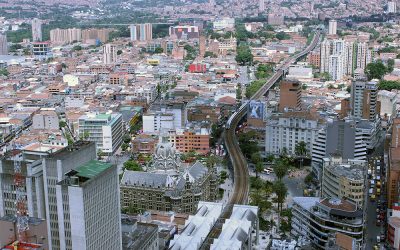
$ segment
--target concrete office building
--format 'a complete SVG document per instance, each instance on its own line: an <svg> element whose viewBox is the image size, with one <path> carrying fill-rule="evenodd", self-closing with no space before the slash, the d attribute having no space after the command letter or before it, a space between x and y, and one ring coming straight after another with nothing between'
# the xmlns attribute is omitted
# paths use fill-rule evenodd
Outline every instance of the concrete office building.
<svg viewBox="0 0 400 250"><path fill-rule="evenodd" d="M364 237L363 233L364 229L364 224L363 211L354 203L345 199L331 198L327 198L323 199L318 197L293 197L292 218L292 229L291 233L296 237L301 236L307 238L313 245L317 249L327 249L330 241L332 239L339 233L349 236L357 245L355 249L360 249L364 242Z"/></svg>
<svg viewBox="0 0 400 250"><path fill-rule="evenodd" d="M117 60L117 50L115 45L111 44L107 44L103 46L103 63L106 64L112 64L116 62Z"/></svg>
<svg viewBox="0 0 400 250"><path fill-rule="evenodd" d="M282 112L286 110L297 110L301 109L301 91L302 93L301 84L299 81L292 79L286 79L281 82L280 87L280 95L279 108L279 112Z"/></svg>
<svg viewBox="0 0 400 250"><path fill-rule="evenodd" d="M62 205L59 198L61 194L60 194L56 184L64 179L64 174L88 162L97 158L95 144L90 142L81 142L81 141L56 152L43 160L43 173L45 196L45 202L48 233L49 241L51 244L50 250L69 249L73 248L66 248L66 246L71 246L71 242L64 241L65 233L70 229L67 225L63 224L63 218L59 218L59 209L64 209L58 206ZM73 232L73 234L81 234L82 232L78 230ZM82 218L82 212L77 218Z"/></svg>
<svg viewBox="0 0 400 250"><path fill-rule="evenodd" d="M323 158L333 154L341 155L345 159L366 160L368 142L365 142L363 131L359 128L354 120L347 119L345 120L328 120L322 129L320 129L313 143L312 150L312 166L314 174L320 179L322 176L322 172Z"/></svg>
<svg viewBox="0 0 400 250"><path fill-rule="evenodd" d="M267 154L272 154L279 155L285 147L288 153L294 155L296 146L300 142L302 141L306 143L308 152L311 153L312 149L312 145L321 127L321 122L318 116L307 111L300 112L288 112L271 116L266 122L265 141L265 150Z"/></svg>
<svg viewBox="0 0 400 250"><path fill-rule="evenodd" d="M370 82L362 81L353 81L351 91L351 99L352 115L357 119L365 119L369 121L374 122L379 118L380 110L380 106L378 102L378 82L374 81L368 81Z"/></svg>
<svg viewBox="0 0 400 250"><path fill-rule="evenodd" d="M331 19L330 21L329 19L328 34L331 35L336 35L337 33L337 21L333 19Z"/></svg>
<svg viewBox="0 0 400 250"><path fill-rule="evenodd" d="M194 127L196 128L186 127L188 128L178 129L172 130L168 132L168 141L172 143L172 144L179 152L183 153L187 153L193 151L201 155L205 155L210 153L210 132L207 128L203 127Z"/></svg>
<svg viewBox="0 0 400 250"><path fill-rule="evenodd" d="M8 53L8 45L7 38L6 34L0 34L0 55L7 55Z"/></svg>
<svg viewBox="0 0 400 250"><path fill-rule="evenodd" d="M62 176L62 180L57 182L56 193L58 221L60 228L60 245L61 249L80 249L85 250L108 249L118 249L122 248L120 208L119 204L120 200L119 194L118 173L117 166L95 160L92 160L85 163L76 165Z"/></svg>
<svg viewBox="0 0 400 250"><path fill-rule="evenodd" d="M235 20L234 18L226 17L221 17L223 18L219 18L213 21L213 29L216 30L222 30L227 29L229 30L234 28L235 24Z"/></svg>
<svg viewBox="0 0 400 250"><path fill-rule="evenodd" d="M122 214L121 216L122 230L122 249L127 250L134 250L138 249L143 250L158 250L161 248L160 241L158 234L159 230L159 226L157 224L149 223L138 222L138 220L133 218L130 216Z"/></svg>
<svg viewBox="0 0 400 250"><path fill-rule="evenodd" d="M388 210L389 214L395 203L400 203L400 191L399 193L400 187L400 118L396 116L393 120L391 128L388 132L386 136L388 138L385 149L385 163L387 170L387 198Z"/></svg>
<svg viewBox="0 0 400 250"><path fill-rule="evenodd" d="M169 36L175 37L178 39L182 39L186 40L193 39L199 39L200 35L200 34L198 26L192 26L187 25L183 26L171 26L169 29Z"/></svg>
<svg viewBox="0 0 400 250"><path fill-rule="evenodd" d="M379 90L378 92L377 99L378 103L379 101L380 109L380 117L383 118L390 119L396 116L397 112L396 113L396 108L398 95L397 93L388 91L386 90Z"/></svg>
<svg viewBox="0 0 400 250"><path fill-rule="evenodd" d="M149 134L156 134L165 133L171 130L178 129L182 128L185 124L186 120L186 115L185 108L184 104L163 104L160 108L156 106L156 110L151 110L147 112L147 113L143 115L143 132Z"/></svg>
<svg viewBox="0 0 400 250"><path fill-rule="evenodd" d="M86 30L82 30L82 39L83 43L92 44L93 44L106 43L109 39L109 35L112 31L114 29L84 29Z"/></svg>
<svg viewBox="0 0 400 250"><path fill-rule="evenodd" d="M85 115L80 117L78 121L79 125L78 129L79 133L79 137L89 141L96 142L97 150L110 155L116 152L117 149L121 146L122 142L123 132L122 115L118 113L119 114L91 114Z"/></svg>
<svg viewBox="0 0 400 250"><path fill-rule="evenodd" d="M267 19L268 24L273 26L277 26L285 24L284 23L284 15L282 14L274 14L270 13L272 14L268 14Z"/></svg>
<svg viewBox="0 0 400 250"><path fill-rule="evenodd" d="M332 155L323 159L323 170L322 179L321 196L325 198L335 198L351 200L353 202L359 207L364 207L366 200L365 201L367 186L367 165L365 160L344 159L340 156Z"/></svg>
<svg viewBox="0 0 400 250"><path fill-rule="evenodd" d="M35 17L32 21L32 38L33 42L41 42L42 40L42 21L40 19L36 18Z"/></svg>

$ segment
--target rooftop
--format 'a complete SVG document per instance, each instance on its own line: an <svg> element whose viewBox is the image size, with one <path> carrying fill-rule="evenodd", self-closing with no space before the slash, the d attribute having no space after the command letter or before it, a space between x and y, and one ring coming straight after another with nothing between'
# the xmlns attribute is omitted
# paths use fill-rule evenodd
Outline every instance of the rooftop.
<svg viewBox="0 0 400 250"><path fill-rule="evenodd" d="M74 170L77 171L76 176L83 177L90 179L95 177L111 167L112 167L112 164L107 163L98 161L96 160L92 160Z"/></svg>

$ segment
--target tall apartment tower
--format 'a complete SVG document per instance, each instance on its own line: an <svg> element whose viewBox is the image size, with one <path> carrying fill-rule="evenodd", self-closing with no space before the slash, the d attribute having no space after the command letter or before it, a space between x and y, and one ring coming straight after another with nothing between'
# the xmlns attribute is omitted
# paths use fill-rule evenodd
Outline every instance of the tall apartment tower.
<svg viewBox="0 0 400 250"><path fill-rule="evenodd" d="M143 23L145 24L140 24L140 40L143 41L148 41L152 40L152 24L150 23Z"/></svg>
<svg viewBox="0 0 400 250"><path fill-rule="evenodd" d="M344 69L343 56L341 55L331 55L329 58L329 69L328 71L333 80L340 80L343 78L344 74Z"/></svg>
<svg viewBox="0 0 400 250"><path fill-rule="evenodd" d="M32 21L32 38L33 42L38 42L42 41L42 21L40 19L36 18L35 17Z"/></svg>
<svg viewBox="0 0 400 250"><path fill-rule="evenodd" d="M265 0L259 0L259 12L262 13L265 11Z"/></svg>
<svg viewBox="0 0 400 250"><path fill-rule="evenodd" d="M131 25L129 26L130 32L130 40L133 41L137 41L139 38L139 34L138 36L139 30L139 26L135 25Z"/></svg>
<svg viewBox="0 0 400 250"><path fill-rule="evenodd" d="M0 55L6 55L8 54L8 50L7 37L5 34L0 34Z"/></svg>
<svg viewBox="0 0 400 250"><path fill-rule="evenodd" d="M352 114L355 118L368 120L372 122L375 122L380 113L380 108L377 101L378 95L378 83L375 81L368 81L370 82L362 81L355 81L352 83L351 94L351 102Z"/></svg>
<svg viewBox="0 0 400 250"><path fill-rule="evenodd" d="M332 19L329 22L328 30L328 34L331 35L336 35L337 33L337 21Z"/></svg>
<svg viewBox="0 0 400 250"><path fill-rule="evenodd" d="M321 44L320 49L320 72L328 72L329 70L329 57L331 54L331 43L329 40L325 39Z"/></svg>
<svg viewBox="0 0 400 250"><path fill-rule="evenodd" d="M91 160L66 172L61 181L57 183L56 192L56 196L58 207L58 214L60 229L60 235L61 249L79 249L83 250L96 249L121 249L122 245L121 238L121 228L120 207L119 186L117 166L95 160Z"/></svg>
<svg viewBox="0 0 400 250"><path fill-rule="evenodd" d="M396 1L388 1L388 13L396 13L397 11L397 6Z"/></svg>
<svg viewBox="0 0 400 250"><path fill-rule="evenodd" d="M117 58L117 53L116 46L112 44L107 44L103 46L103 60L104 64L111 64L116 62Z"/></svg>
<svg viewBox="0 0 400 250"><path fill-rule="evenodd" d="M372 52L369 48L368 43L364 42L357 44L356 61L356 68L359 69L365 69L366 65L372 62Z"/></svg>
<svg viewBox="0 0 400 250"><path fill-rule="evenodd" d="M281 82L280 87L280 96L279 107L279 111L282 112L288 109L292 109L293 110L298 109L296 110L301 109L301 84L299 81L291 79L286 79Z"/></svg>

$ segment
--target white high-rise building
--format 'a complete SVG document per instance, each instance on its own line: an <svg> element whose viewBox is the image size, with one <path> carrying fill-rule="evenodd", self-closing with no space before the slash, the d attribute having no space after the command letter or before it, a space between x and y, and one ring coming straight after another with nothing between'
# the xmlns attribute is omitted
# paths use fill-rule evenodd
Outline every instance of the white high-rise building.
<svg viewBox="0 0 400 250"><path fill-rule="evenodd" d="M396 13L397 11L397 5L395 1L388 1L388 13Z"/></svg>
<svg viewBox="0 0 400 250"><path fill-rule="evenodd" d="M0 34L0 55L7 55L8 53L8 49L7 38L5 34Z"/></svg>
<svg viewBox="0 0 400 250"><path fill-rule="evenodd" d="M137 41L139 37L138 30L139 30L137 25L131 25L129 26L130 30L130 40L133 41Z"/></svg>
<svg viewBox="0 0 400 250"><path fill-rule="evenodd" d="M352 83L351 94L351 100L352 114L355 118L364 119L368 120L372 122L376 121L377 117L379 114L377 99L378 99L378 82L374 81L367 82L363 81L356 81Z"/></svg>
<svg viewBox="0 0 400 250"><path fill-rule="evenodd" d="M84 250L107 249L122 249L121 234L120 201L117 167L109 163L101 162L96 160L92 160L81 165L77 165L69 171L64 173L63 179L57 183L56 190L56 197L58 209L58 216L60 228L60 235L61 249L77 249Z"/></svg>
<svg viewBox="0 0 400 250"><path fill-rule="evenodd" d="M36 18L35 17L32 21L32 38L33 42L38 42L42 41L42 21L40 19Z"/></svg>
<svg viewBox="0 0 400 250"><path fill-rule="evenodd" d="M117 50L115 45L111 44L107 44L103 46L103 60L104 64L111 64L116 62L117 60Z"/></svg>
<svg viewBox="0 0 400 250"><path fill-rule="evenodd" d="M364 42L362 43L358 43L357 46L357 52L356 57L357 55L356 62L356 68L364 70L366 66L367 65L372 62L372 52L369 48L368 43Z"/></svg>
<svg viewBox="0 0 400 250"><path fill-rule="evenodd" d="M337 21L332 19L329 22L328 30L328 34L331 35L336 35L337 33Z"/></svg>
<svg viewBox="0 0 400 250"><path fill-rule="evenodd" d="M265 11L265 0L259 0L259 12L261 12L261 13Z"/></svg>
<svg viewBox="0 0 400 250"><path fill-rule="evenodd" d="M328 72L329 68L329 57L331 54L331 44L330 40L325 39L321 44L320 49L320 72Z"/></svg>
<svg viewBox="0 0 400 250"><path fill-rule="evenodd" d="M343 78L344 74L343 56L341 55L331 55L329 58L329 71L328 71L333 81L334 80L340 80Z"/></svg>
<svg viewBox="0 0 400 250"><path fill-rule="evenodd" d="M50 40L52 43L59 44L70 43L75 42L82 41L82 33L81 29L74 28L68 29L58 29L58 28L50 31Z"/></svg>

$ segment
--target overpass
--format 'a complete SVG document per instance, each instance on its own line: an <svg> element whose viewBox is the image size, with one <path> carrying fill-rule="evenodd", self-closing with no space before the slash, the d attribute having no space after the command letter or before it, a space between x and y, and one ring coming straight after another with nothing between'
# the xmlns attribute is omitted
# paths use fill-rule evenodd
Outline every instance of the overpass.
<svg viewBox="0 0 400 250"><path fill-rule="evenodd" d="M246 159L240 149L235 133L236 128L241 120L244 118L247 113L248 100L228 119L224 136L225 144L233 166L234 178L234 190L229 202L231 204L248 204L249 186L249 173ZM249 100L255 100L259 99L277 82L285 75L290 65L302 59L317 46L320 38L320 32L317 30L310 44L301 52L287 59L268 80Z"/></svg>

